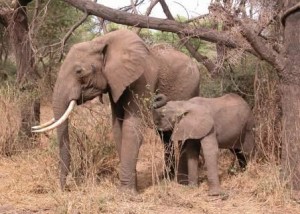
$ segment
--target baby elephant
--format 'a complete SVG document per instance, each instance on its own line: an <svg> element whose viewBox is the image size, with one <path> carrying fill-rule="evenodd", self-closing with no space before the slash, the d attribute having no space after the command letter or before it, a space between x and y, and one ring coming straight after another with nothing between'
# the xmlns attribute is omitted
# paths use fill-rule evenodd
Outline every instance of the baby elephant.
<svg viewBox="0 0 300 214"><path fill-rule="evenodd" d="M239 96L235 94L227 94L221 97L215 98L210 98L196 97L186 101L171 101L167 102L167 98L163 94L159 94L154 97L153 110L154 123L160 131L167 131L174 130L171 139L174 142L184 142L181 157L184 153L186 159L185 166L178 166L178 175L183 172L186 172L189 185L198 185L198 167L200 148L200 142L202 149L207 169L209 191L209 195L219 195L221 191L218 173L217 161L219 148L223 148L230 149L238 158L239 164L242 168L246 168L246 156L249 156L254 148L254 137L253 135L254 121L249 105Z"/></svg>

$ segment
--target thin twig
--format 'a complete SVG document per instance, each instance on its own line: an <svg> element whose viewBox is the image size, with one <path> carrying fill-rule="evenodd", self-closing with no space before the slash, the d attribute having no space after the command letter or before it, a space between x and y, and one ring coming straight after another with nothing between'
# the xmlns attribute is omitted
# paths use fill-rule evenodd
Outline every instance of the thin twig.
<svg viewBox="0 0 300 214"><path fill-rule="evenodd" d="M138 14L138 12L136 8L136 6L137 0L134 2L134 0L131 0L131 4L132 10L134 14Z"/></svg>
<svg viewBox="0 0 300 214"><path fill-rule="evenodd" d="M178 37L183 41L185 46L195 59L203 64L211 74L215 74L218 69L216 65L207 57L201 54L197 51L193 45L193 44L188 41L189 39L179 32L178 34L177 32ZM174 20L174 18L171 13L169 9L167 4L166 4L165 0L161 0L159 1L162 7L164 12L169 20Z"/></svg>
<svg viewBox="0 0 300 214"><path fill-rule="evenodd" d="M195 21L198 20L205 18L209 16L209 14L203 14L205 15L196 16L198 17L191 18L183 22L186 23L190 23Z"/></svg>
<svg viewBox="0 0 300 214"><path fill-rule="evenodd" d="M61 61L63 57L63 55L64 47L67 41L70 37L73 32L88 18L89 15L86 11L84 15L76 24L75 23L65 35L61 42L61 50L60 57L58 61L61 62Z"/></svg>
<svg viewBox="0 0 300 214"><path fill-rule="evenodd" d="M159 1L160 0L151 0L150 6L148 7L146 11L145 16L149 16L150 15L152 10ZM136 31L137 34L139 34L142 28L138 28Z"/></svg>
<svg viewBox="0 0 300 214"><path fill-rule="evenodd" d="M300 3L297 3L297 4L290 8L285 11L282 16L281 19L282 24L285 25L285 19L291 14L298 10L300 10Z"/></svg>

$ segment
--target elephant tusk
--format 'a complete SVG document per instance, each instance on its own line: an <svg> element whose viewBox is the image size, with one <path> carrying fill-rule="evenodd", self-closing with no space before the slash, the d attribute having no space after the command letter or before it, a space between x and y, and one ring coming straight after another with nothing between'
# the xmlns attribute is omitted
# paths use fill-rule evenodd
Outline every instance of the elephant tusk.
<svg viewBox="0 0 300 214"><path fill-rule="evenodd" d="M67 120L68 118L68 117L76 105L76 101L74 100L72 100L69 105L67 109L63 115L55 122L51 124L51 125L40 129L34 130L32 130L32 132L39 133L49 131L57 127Z"/></svg>
<svg viewBox="0 0 300 214"><path fill-rule="evenodd" d="M53 117L52 119L41 125L30 127L34 130L35 130L43 128L48 126L54 123L55 121L55 120Z"/></svg>

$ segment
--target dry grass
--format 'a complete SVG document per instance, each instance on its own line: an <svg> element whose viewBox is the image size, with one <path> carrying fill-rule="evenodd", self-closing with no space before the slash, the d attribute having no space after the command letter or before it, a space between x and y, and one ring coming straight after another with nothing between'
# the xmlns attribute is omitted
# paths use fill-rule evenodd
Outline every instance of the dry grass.
<svg viewBox="0 0 300 214"><path fill-rule="evenodd" d="M221 165L220 172L223 187L229 197L207 197L207 180L203 174L200 177L202 181L199 188L192 188L184 186L165 180L158 180L152 176L151 169L155 164L158 174L161 174L161 159L162 149L160 145L154 146L146 142L142 147L138 167L138 184L140 193L136 196L129 196L118 191L116 179L116 175L112 174L99 180L90 175L79 184L74 179L70 179L71 192L61 192L58 187L57 160L56 151L49 147L33 150L8 158L1 157L0 162L0 192L0 213L126 213L241 213L296 213L300 212L300 206L289 199L288 194L280 184L278 175L279 169L270 164L251 164L246 172L233 175L228 174L228 167L231 160L226 153L222 153L220 160Z"/></svg>
<svg viewBox="0 0 300 214"><path fill-rule="evenodd" d="M17 150L21 149L22 148L20 144L19 142L18 144L18 132L20 128L20 109L18 104L19 102L18 96L16 96L15 91L15 90L8 88L1 88L0 91L0 116L1 120L0 127L0 154L3 155L8 155L15 154Z"/></svg>
<svg viewBox="0 0 300 214"><path fill-rule="evenodd" d="M274 135L271 121L266 126L261 126L259 138L259 147L264 149L263 153L264 161L258 158L250 163L248 169L244 172L238 172L232 173L231 165L233 156L229 151L222 151L219 159L221 184L225 194L219 197L207 197L208 190L206 174L206 170L202 168L200 178L200 187L194 188L180 185L172 181L160 178L163 170L163 145L158 141L154 131L150 129L143 129L145 143L142 145L137 166L139 195L133 196L125 194L118 190L118 161L111 133L110 120L110 110L108 106L90 103L76 109L78 110L72 115L71 131L72 149L72 172L68 179L68 185L71 191L61 192L58 181L58 151L54 132L42 136L39 146L31 150L26 150L10 157L0 156L0 213L17 213L21 214L40 213L66 213L70 214L101 213L126 213L130 214L151 213L229 213L233 214L246 213L300 213L300 205L292 200L280 179L280 169L275 158L271 158L273 149L269 149L263 141L277 145L275 137L271 139L270 134ZM0 115L11 115L15 100L4 100L1 96ZM46 121L53 116L49 105L44 105L42 111L42 121ZM262 114L266 114L267 102L261 102L258 109ZM5 131L1 139L10 139ZM270 110L267 119L274 120ZM5 116L12 121L18 121L12 116ZM6 141L2 140L0 146L4 146ZM270 97L266 100L270 100L273 94L269 93ZM17 127L17 122L12 125ZM2 123L0 127L6 127ZM10 106L9 111L6 105Z"/></svg>

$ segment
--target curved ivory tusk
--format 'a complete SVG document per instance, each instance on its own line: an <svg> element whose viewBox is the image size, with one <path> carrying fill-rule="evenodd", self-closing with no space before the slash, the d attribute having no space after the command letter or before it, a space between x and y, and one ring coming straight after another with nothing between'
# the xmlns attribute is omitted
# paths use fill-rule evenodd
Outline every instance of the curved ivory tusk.
<svg viewBox="0 0 300 214"><path fill-rule="evenodd" d="M68 117L74 108L76 104L76 101L74 100L72 100L69 105L67 109L64 114L63 114L61 118L60 118L55 122L49 126L47 126L47 127L35 130L32 130L32 132L39 133L48 131L53 129L57 127L63 123Z"/></svg>
<svg viewBox="0 0 300 214"><path fill-rule="evenodd" d="M53 117L52 119L41 125L30 127L35 130L37 129L40 129L48 126L54 123L55 121L55 120Z"/></svg>

